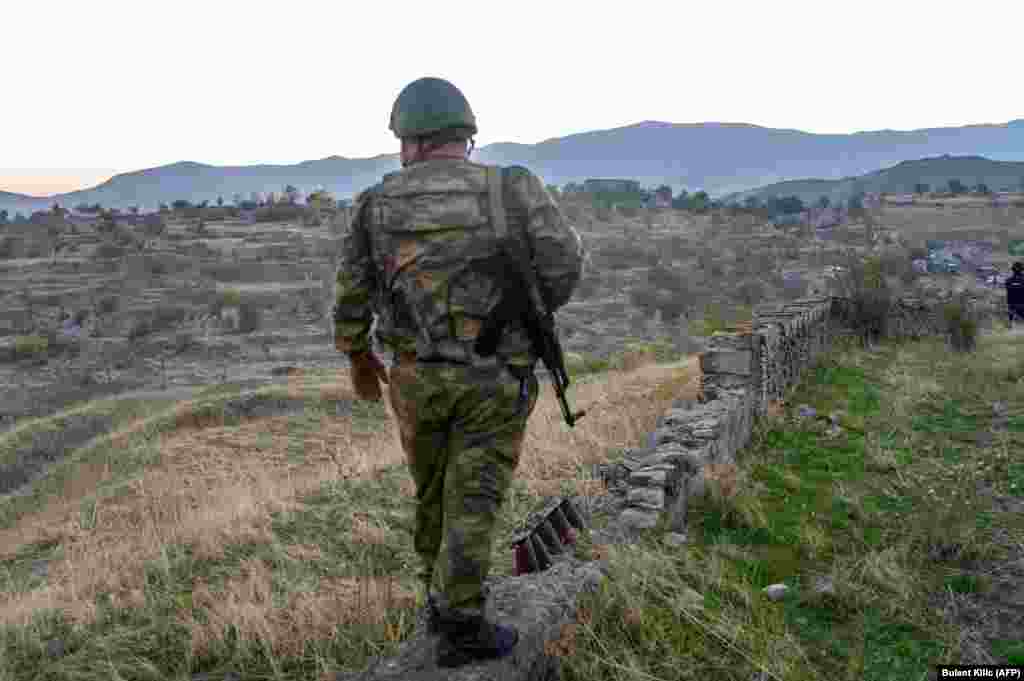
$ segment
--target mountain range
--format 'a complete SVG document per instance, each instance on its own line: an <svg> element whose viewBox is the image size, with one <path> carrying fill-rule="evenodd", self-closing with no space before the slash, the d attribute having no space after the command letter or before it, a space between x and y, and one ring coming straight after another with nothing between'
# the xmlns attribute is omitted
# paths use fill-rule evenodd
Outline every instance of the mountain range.
<svg viewBox="0 0 1024 681"><path fill-rule="evenodd" d="M704 189L715 198L801 177L840 180L890 167L904 161L942 155L979 156L1002 161L1024 161L1024 118L1005 123L902 131L885 130L844 134L820 134L737 123L678 124L650 121L613 129L578 133L533 144L495 143L476 150L472 158L483 163L527 166L551 185L602 177L631 178L646 186L671 185L674 191ZM0 191L0 209L25 213L59 203L67 208L83 203L123 208L136 204L146 211L178 199L215 202L219 195L229 202L235 193L280 191L289 183L307 192L320 184L345 199L400 167L397 153L358 159L335 156L288 165L216 166L187 161L118 175L93 188L41 198Z"/></svg>
<svg viewBox="0 0 1024 681"><path fill-rule="evenodd" d="M806 203L813 203L822 196L826 196L833 202L844 200L859 192L906 194L914 193L916 184L927 184L930 191L944 191L950 180L957 179L969 188L984 183L993 193L1004 189L1014 192L1024 191L1024 162L996 161L978 156L945 156L903 161L894 166L862 175L835 180L815 179L789 180L721 197L724 202L741 202L752 196L762 200L772 197L796 196Z"/></svg>

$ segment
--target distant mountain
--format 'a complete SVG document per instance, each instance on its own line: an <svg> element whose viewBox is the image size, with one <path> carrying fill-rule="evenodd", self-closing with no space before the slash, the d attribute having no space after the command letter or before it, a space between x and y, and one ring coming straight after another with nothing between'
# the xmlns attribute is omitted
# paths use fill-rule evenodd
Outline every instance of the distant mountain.
<svg viewBox="0 0 1024 681"><path fill-rule="evenodd" d="M983 182L992 192L1005 188L1017 192L1024 186L1024 162L996 161L979 156L945 156L900 162L892 167L858 176L836 180L812 179L785 181L722 197L725 202L737 201L741 203L752 195L762 200L772 197L797 196L806 203L814 202L824 195L834 202L847 199L857 192L913 193L918 183L927 184L931 190L943 190L951 179L958 179L970 188Z"/></svg>
<svg viewBox="0 0 1024 681"><path fill-rule="evenodd" d="M25 201L30 201L37 200L29 196L16 193L0 191L0 208L2 208L4 204L9 203L13 204L13 203Z"/></svg>
<svg viewBox="0 0 1024 681"><path fill-rule="evenodd" d="M472 158L485 163L526 165L552 185L598 177L632 178L649 187L664 184L693 191L703 189L716 197L790 179L813 177L836 179L869 173L907 160L945 154L982 156L995 160L1024 161L1024 118L1004 124L903 131L889 130L829 135L735 123L676 124L648 121L620 128L579 133L534 144L498 143L479 148ZM139 205L146 210L181 198L193 201L229 199L237 192L247 196L254 191L278 191L290 183L305 191L322 184L341 198L349 197L400 166L397 153L361 159L336 156L290 165L217 166L186 162L118 175L94 188L40 199L0 195L0 207L23 211L46 207L57 201L66 207L85 202L117 207Z"/></svg>

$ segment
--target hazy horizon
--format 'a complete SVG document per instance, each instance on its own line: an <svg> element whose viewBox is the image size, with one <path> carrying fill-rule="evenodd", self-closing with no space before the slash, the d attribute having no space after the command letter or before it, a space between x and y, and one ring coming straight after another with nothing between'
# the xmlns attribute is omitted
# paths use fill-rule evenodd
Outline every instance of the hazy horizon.
<svg viewBox="0 0 1024 681"><path fill-rule="evenodd" d="M172 5L129 5L100 0L62 6L55 22L52 7L17 2L5 11L8 27L45 26L52 50L38 50L36 30L10 31L0 45L0 62L23 65L12 70L17 98L5 107L0 190L42 196L94 186L116 174L187 160L216 165L292 164L333 155L364 158L398 151L386 122L394 98L407 83L426 74L450 79L466 94L479 120L478 148L497 142L535 143L556 137L654 120L681 123L727 121L829 134L1003 123L1024 117L1004 64L1015 64L1016 27L1024 13L1018 2L989 2L984 12L940 12L929 3L868 0L840 18L822 3L794 1L758 6L725 2L699 7L632 4L629 11L593 13L591 3L521 3L500 17L502 34L528 37L529 50L489 39L478 5L461 1L445 7L443 32L435 9L412 6L397 14L388 6L328 7L300 1L279 12L258 12L243 6L186 1Z"/></svg>

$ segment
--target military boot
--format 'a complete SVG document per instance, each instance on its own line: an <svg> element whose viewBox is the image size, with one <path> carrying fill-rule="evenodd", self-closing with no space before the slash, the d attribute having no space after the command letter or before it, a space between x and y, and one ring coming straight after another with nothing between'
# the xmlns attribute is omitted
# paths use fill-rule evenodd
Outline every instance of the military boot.
<svg viewBox="0 0 1024 681"><path fill-rule="evenodd" d="M469 616L444 615L439 620L440 629L442 634L438 648L437 662L438 666L447 668L461 666L474 661L501 658L511 654L518 641L519 636L516 628L491 622L481 615Z"/></svg>

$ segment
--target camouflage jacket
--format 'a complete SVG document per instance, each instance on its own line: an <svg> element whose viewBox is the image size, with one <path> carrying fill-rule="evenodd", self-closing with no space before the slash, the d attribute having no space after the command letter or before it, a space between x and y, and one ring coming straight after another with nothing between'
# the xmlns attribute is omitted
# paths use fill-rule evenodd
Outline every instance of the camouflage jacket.
<svg viewBox="0 0 1024 681"><path fill-rule="evenodd" d="M501 283L477 266L499 254L499 243L490 218L486 166L466 161L445 159L418 163L384 177L383 181L359 195L355 203L351 225L343 243L336 280L335 332L338 347L352 352L370 349L369 334L374 313L377 317L376 340L393 352L416 352L418 358L476 364L484 362L472 349L481 325L502 297ZM568 302L582 275L583 249L580 239L538 177L521 167L510 167L503 199L506 209L526 220L527 241L540 288L552 311ZM508 325L497 350L498 358L521 367L536 362L520 323ZM521 224L510 218L508 230L522 230Z"/></svg>

